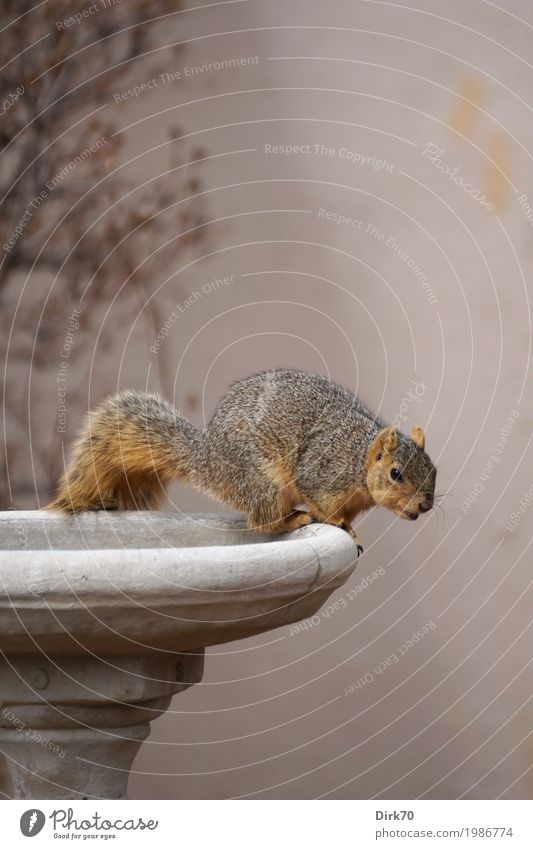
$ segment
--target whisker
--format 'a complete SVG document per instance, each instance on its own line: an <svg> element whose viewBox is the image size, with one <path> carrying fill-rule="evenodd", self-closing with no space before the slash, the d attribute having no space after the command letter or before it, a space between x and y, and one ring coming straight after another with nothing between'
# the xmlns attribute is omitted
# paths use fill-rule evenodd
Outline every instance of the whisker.
<svg viewBox="0 0 533 849"><path fill-rule="evenodd" d="M446 513L443 507L439 503L435 503L434 506L435 511L435 515L439 529L439 530L443 530L445 526L447 518L448 518Z"/></svg>
<svg viewBox="0 0 533 849"><path fill-rule="evenodd" d="M434 497L435 501L440 502L447 498L452 498L457 501L459 500L458 495L461 491L456 488L451 488L451 489L434 493Z"/></svg>

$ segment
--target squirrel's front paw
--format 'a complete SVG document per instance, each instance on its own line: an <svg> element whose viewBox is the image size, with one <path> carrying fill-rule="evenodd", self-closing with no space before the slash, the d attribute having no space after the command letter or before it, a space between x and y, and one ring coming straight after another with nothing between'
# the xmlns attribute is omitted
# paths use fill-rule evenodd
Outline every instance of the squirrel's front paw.
<svg viewBox="0 0 533 849"><path fill-rule="evenodd" d="M339 526L348 533L351 537L357 546L358 556L362 554L364 550L360 539L355 531L350 524L344 522Z"/></svg>

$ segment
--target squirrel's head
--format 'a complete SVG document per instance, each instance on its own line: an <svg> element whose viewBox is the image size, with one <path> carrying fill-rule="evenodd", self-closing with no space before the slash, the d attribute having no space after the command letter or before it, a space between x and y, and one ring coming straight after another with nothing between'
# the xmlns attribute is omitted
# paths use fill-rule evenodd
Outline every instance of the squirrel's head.
<svg viewBox="0 0 533 849"><path fill-rule="evenodd" d="M377 434L368 451L366 460L367 468L366 484L370 493L376 503L391 510L401 518L414 520L421 514L433 508L436 470L424 449L425 440L423 430L419 427L413 428L410 439L397 431L392 427L385 427Z"/></svg>

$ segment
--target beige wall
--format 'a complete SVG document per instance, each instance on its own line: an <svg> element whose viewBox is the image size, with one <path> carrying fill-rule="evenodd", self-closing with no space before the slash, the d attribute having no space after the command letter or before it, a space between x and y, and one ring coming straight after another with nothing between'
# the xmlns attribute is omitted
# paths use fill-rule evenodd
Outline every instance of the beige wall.
<svg viewBox="0 0 533 849"><path fill-rule="evenodd" d="M511 14L532 18L527 2L511 3L508 15L487 4L423 3L424 14L381 3L294 3L232 5L184 17L182 23L191 36L250 29L190 43L186 62L196 64L234 56L260 56L260 64L204 76L176 90L167 105L209 97L182 107L183 120L212 154L252 148L213 160L207 169L211 218L228 217L210 228L214 253L177 276L163 291L171 304L178 284L185 296L211 277L235 274L235 282L198 301L181 317L168 342L176 362L176 399L197 391L207 415L230 380L258 369L287 363L331 374L391 418L404 411L407 427L420 422L427 430L429 449L438 466L444 511L412 526L377 510L358 522L366 550L347 592L380 566L386 574L307 633L290 634L290 629L208 652L205 683L174 701L174 711L155 723L152 736L137 760L129 791L135 796L365 797L458 797L530 797L530 674L531 621L530 564L531 518L528 511L514 532L505 529L532 482L530 449L529 308L531 229L517 199L531 191L531 71L526 48L532 29ZM464 191L437 165L459 166L465 181L495 204L494 212ZM181 490L174 494L178 509L212 509L206 500ZM310 145L311 154L266 154L264 145ZM341 148L385 162L380 169L341 158ZM436 626L402 656L398 652L413 632L430 622ZM319 217L321 208L360 220L358 228ZM345 687L366 676L375 679L346 696ZM447 152L432 163L425 147L430 144ZM148 117L157 105L148 99L137 107ZM513 410L511 433L497 443ZM335 150L333 155L315 154L315 144ZM469 492L484 489L466 508ZM394 252L390 236L408 256Z"/></svg>
<svg viewBox="0 0 533 849"><path fill-rule="evenodd" d="M203 167L209 224L205 256L187 267L170 267L159 293L163 317L180 301L184 309L159 355L151 354L145 328L120 324L120 300L102 322L116 322L116 358L97 348L92 368L95 393L120 385L157 386L157 358L166 355L173 373L165 391L200 424L231 381L259 369L288 364L323 372L358 392L385 417L406 416L405 428L419 423L426 429L428 448L439 469L438 488L447 493L440 512L411 525L377 509L358 521L365 552L334 613L320 616L306 634L283 629L257 639L208 650L204 683L176 699L138 755L130 783L131 797L373 798L531 796L531 671L531 506L513 531L507 528L526 491L533 493L531 454L530 306L532 231L518 198L525 193L533 204L530 40L533 15L527 0L505 3L507 13L485 2L387 3L251 2L182 13L168 28L168 41L190 39L183 55L168 59L168 71L234 57L258 57L257 63L171 82L114 109L125 131L127 156L161 143L170 124L180 124L212 157ZM171 493L176 510L219 510L203 496L178 488ZM496 206L489 210L442 170L445 163ZM149 153L135 165L139 181L157 172L157 156ZM310 152L287 155L265 152L265 145L310 145ZM378 568L383 572L352 601L345 595ZM357 228L321 216L320 209L359 220ZM203 293L201 284L232 274L233 282ZM425 624L427 632L402 655L401 646ZM357 680L365 682L349 696L344 689ZM342 156L343 148L359 157L359 165ZM151 74L139 63L139 82ZM429 150L446 152L431 162ZM315 153L315 144L334 151Z"/></svg>

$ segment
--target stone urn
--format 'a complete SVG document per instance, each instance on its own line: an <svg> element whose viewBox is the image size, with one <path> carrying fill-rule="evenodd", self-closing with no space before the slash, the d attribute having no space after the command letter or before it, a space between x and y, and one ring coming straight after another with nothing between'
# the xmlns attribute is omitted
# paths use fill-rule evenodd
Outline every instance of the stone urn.
<svg viewBox="0 0 533 849"><path fill-rule="evenodd" d="M241 518L216 515L185 515L145 512L99 512L67 517L41 511L0 513L0 752L4 755L12 779L14 799L126 798L129 771L138 749L150 730L149 722L165 711L174 696L202 679L205 647L241 639L310 617L351 574L357 562L357 548L348 534L334 526L315 524L288 534L274 535L248 530Z"/></svg>

